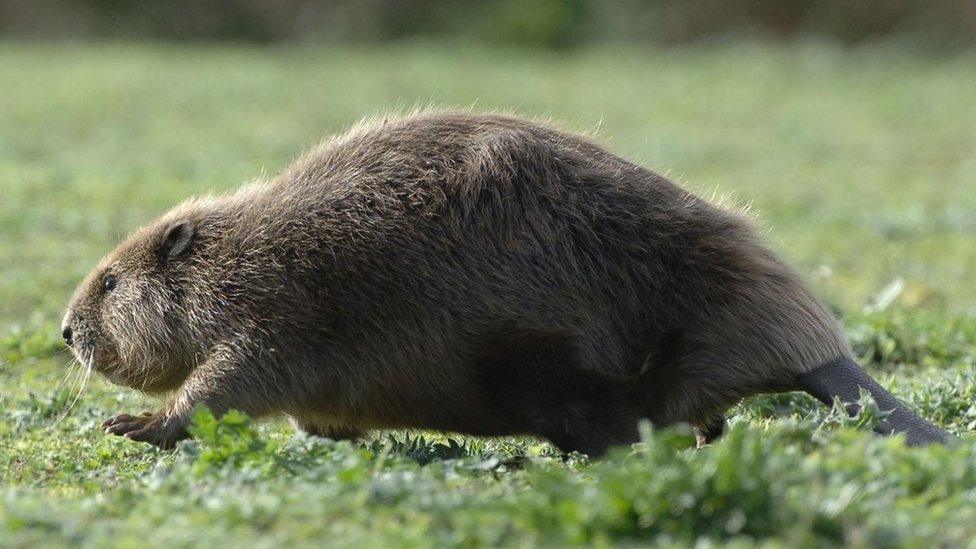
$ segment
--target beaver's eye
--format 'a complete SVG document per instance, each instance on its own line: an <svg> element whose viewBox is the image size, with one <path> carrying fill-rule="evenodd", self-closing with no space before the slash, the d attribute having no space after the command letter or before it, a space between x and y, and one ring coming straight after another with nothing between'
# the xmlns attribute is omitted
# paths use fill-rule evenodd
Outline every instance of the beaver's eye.
<svg viewBox="0 0 976 549"><path fill-rule="evenodd" d="M106 275L103 279L102 283L103 289L107 292L112 290L116 287L117 283L117 278L113 275Z"/></svg>

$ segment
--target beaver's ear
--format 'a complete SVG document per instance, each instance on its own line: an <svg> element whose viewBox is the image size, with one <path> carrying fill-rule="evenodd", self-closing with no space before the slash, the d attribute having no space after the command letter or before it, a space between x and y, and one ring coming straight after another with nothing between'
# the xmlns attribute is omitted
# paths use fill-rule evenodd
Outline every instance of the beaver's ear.
<svg viewBox="0 0 976 549"><path fill-rule="evenodd" d="M196 237L196 228L187 222L177 222L170 226L167 230L163 238L159 251L159 256L164 261L183 254L189 251Z"/></svg>

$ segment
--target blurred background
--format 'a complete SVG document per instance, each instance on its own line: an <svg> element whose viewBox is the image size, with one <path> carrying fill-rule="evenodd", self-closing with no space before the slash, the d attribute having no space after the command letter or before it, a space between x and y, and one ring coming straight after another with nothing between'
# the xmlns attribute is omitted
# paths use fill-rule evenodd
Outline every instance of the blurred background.
<svg viewBox="0 0 976 549"><path fill-rule="evenodd" d="M636 43L658 45L677 45L747 37L786 39L815 35L852 45L881 38L907 40L925 48L958 48L971 46L976 38L976 13L973 0L694 0L685 2L673 0L474 0L462 2L435 0L178 0L163 2L150 0L5 0L0 6L0 31L9 36L40 39L145 38L176 40L231 40L264 43L292 42L371 43L420 37L461 39L498 44L553 48L564 48L610 43Z"/></svg>
<svg viewBox="0 0 976 549"><path fill-rule="evenodd" d="M228 190L251 178L274 174L304 149L364 116L427 105L501 109L550 118L571 129L594 132L615 152L633 158L697 192L751 207L773 246L793 262L840 314L862 316L886 309L956 317L976 312L976 242L976 0L694 0L515 0L448 2L429 0L170 0L0 0L0 331L11 343L35 333L42 344L59 345L53 329L76 282L125 234L190 195Z"/></svg>

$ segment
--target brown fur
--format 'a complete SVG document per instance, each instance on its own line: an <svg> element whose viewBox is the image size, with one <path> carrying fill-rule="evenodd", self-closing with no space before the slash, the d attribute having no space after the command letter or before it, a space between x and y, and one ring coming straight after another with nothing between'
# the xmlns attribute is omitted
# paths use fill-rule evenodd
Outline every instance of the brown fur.
<svg viewBox="0 0 976 549"><path fill-rule="evenodd" d="M709 204L656 174L605 151L587 139L511 116L457 112L427 112L365 123L305 155L271 182L252 184L229 196L189 200L140 230L109 254L77 290L65 319L77 355L116 382L151 392L173 392L162 412L143 417L119 416L105 423L109 431L165 446L184 436L191 407L203 403L219 414L233 407L255 416L286 414L312 433L348 437L373 428L425 428L485 435L532 434L548 438L564 449L600 453L610 445L634 441L640 417L660 426L685 421L720 434L716 420L730 405L754 393L795 389L797 375L851 352L834 319L792 271L763 246L744 217ZM104 291L105 275L117 276L117 287ZM168 256L161 248L175 243L180 250Z"/></svg>

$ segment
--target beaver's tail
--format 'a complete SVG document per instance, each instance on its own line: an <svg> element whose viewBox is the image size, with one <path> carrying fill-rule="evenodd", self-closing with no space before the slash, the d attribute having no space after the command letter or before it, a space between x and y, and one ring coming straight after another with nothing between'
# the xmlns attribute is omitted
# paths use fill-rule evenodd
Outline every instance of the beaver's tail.
<svg viewBox="0 0 976 549"><path fill-rule="evenodd" d="M932 443L945 444L953 440L952 436L938 427L928 422L910 410L906 406L872 378L849 357L841 357L816 368L799 376L797 380L801 388L827 405L832 405L836 396L846 405L848 413L855 414L858 410L857 402L861 388L866 389L874 399L880 410L888 412L888 416L875 428L876 432L887 435L904 432L908 445L922 445Z"/></svg>

